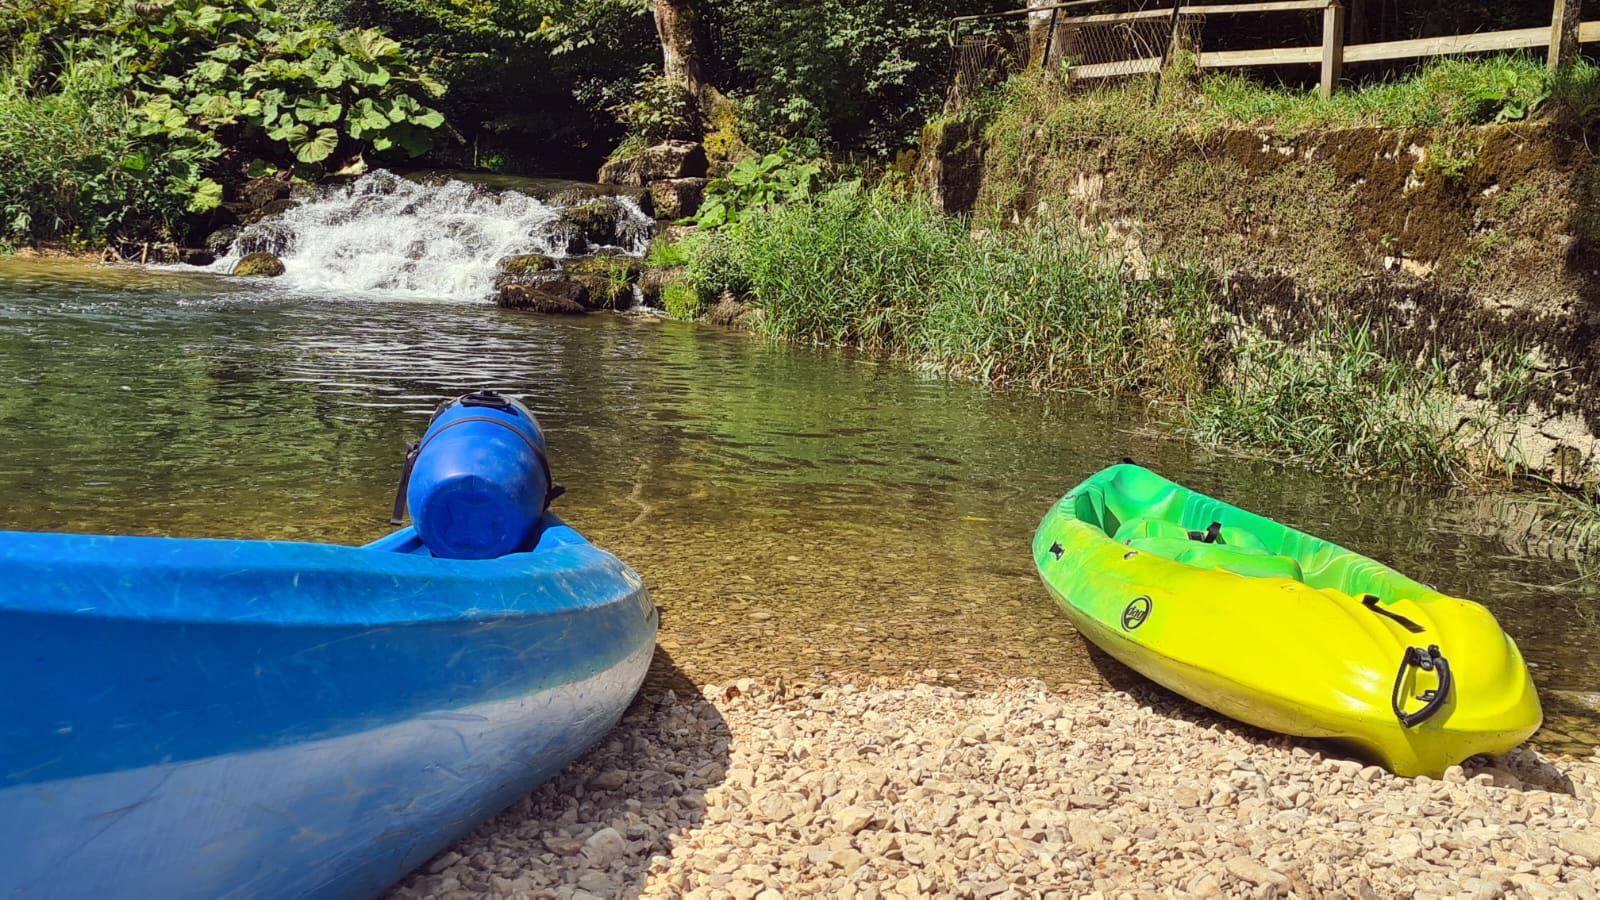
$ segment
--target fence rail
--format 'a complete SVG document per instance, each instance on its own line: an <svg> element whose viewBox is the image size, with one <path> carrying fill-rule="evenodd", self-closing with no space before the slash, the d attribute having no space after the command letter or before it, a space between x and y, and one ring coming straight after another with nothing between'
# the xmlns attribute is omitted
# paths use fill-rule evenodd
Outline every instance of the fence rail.
<svg viewBox="0 0 1600 900"><path fill-rule="evenodd" d="M1547 64L1554 70L1575 56L1581 43L1600 41L1600 21L1580 22L1581 0L1553 0L1551 25L1511 30L1351 45L1345 45L1345 12L1340 0L1267 0L1263 2L1197 4L1113 14L1072 15L1070 10L1096 4L1103 5L1105 0L1073 0L1053 3L1034 2L1027 8L983 16L959 17L950 21L950 41L954 48L961 28L983 21L1026 16L1030 34L1028 62L1046 64L1068 61L1073 80L1093 80L1162 71L1178 49L1190 50L1197 67L1209 69L1321 64L1320 93L1328 97L1337 89L1345 63L1359 63L1504 50L1547 47ZM1206 52L1192 45L1201 22L1208 16L1322 11L1323 40L1320 45ZM1155 36L1163 22L1170 23L1164 36ZM1087 35L1102 35L1096 43ZM1092 43L1095 53L1084 52Z"/></svg>

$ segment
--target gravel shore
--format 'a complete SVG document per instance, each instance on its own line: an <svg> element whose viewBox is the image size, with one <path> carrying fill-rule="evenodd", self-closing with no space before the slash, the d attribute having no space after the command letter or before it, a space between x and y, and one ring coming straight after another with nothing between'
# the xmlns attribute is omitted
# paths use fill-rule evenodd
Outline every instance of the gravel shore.
<svg viewBox="0 0 1600 900"><path fill-rule="evenodd" d="M986 898L1171 895L1226 896L1600 897L1600 833L1594 792L1600 785L1600 759L1548 759L1524 746L1495 763L1478 759L1438 780L1396 777L1317 743L1291 740L1221 719L1158 689L1053 691L1034 680L998 680L975 687L931 670L905 679L814 680L790 685L749 680L700 688L654 676L614 733L550 782L398 885L390 897L697 897Z"/></svg>

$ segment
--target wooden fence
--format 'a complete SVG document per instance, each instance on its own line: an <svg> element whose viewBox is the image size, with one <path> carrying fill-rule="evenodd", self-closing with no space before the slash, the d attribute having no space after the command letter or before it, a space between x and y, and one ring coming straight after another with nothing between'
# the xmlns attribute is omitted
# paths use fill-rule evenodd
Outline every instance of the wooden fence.
<svg viewBox="0 0 1600 900"><path fill-rule="evenodd" d="M1033 42L1033 61L1048 64L1068 62L1073 79L1090 80L1161 71L1182 44L1182 22L1213 16L1321 11L1322 39L1321 45L1193 53L1195 63L1202 69L1321 64L1321 95L1330 96L1338 87L1344 64L1543 47L1552 71L1577 55L1579 43L1600 41L1600 21L1581 22L1581 0L1554 0L1550 26L1354 45L1345 45L1345 10L1339 0L1270 0L1263 2L1199 4L1115 14L1071 15L1071 9L1104 4L1104 0L1073 0L1051 3L1041 0L1030 0L1030 7L990 16L961 17L950 22L952 45L961 26L987 19L1026 16L1030 33L1043 36ZM1075 64L1075 36L1091 29L1153 25L1163 19L1171 24L1170 38L1165 45L1138 55L1125 53L1126 58Z"/></svg>

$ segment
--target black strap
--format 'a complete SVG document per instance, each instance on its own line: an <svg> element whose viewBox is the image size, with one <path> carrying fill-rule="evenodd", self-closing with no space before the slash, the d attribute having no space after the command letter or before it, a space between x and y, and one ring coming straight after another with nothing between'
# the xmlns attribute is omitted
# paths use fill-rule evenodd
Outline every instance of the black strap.
<svg viewBox="0 0 1600 900"><path fill-rule="evenodd" d="M1453 687L1453 681L1449 665L1437 645L1430 645L1425 651L1417 647L1407 647L1398 671L1391 696L1392 709L1403 727L1410 728L1422 723L1433 716L1443 707ZM1407 669L1413 666L1422 671L1436 671L1438 680L1438 687L1419 696L1426 704L1420 709L1410 714L1403 712L1400 696Z"/></svg>
<svg viewBox="0 0 1600 900"><path fill-rule="evenodd" d="M390 524L395 527L402 524L405 514L409 480L420 452L420 442L412 442L408 447L403 468L397 488Z"/></svg>
<svg viewBox="0 0 1600 900"><path fill-rule="evenodd" d="M1213 521L1204 532L1200 531L1189 531L1188 536L1190 540L1211 544L1219 543L1220 535L1220 530L1222 526L1220 522Z"/></svg>
<svg viewBox="0 0 1600 900"><path fill-rule="evenodd" d="M1418 634L1426 631L1423 626L1404 616L1379 606L1380 598L1376 595L1368 593L1363 595L1363 606L1374 613L1397 622L1412 634Z"/></svg>

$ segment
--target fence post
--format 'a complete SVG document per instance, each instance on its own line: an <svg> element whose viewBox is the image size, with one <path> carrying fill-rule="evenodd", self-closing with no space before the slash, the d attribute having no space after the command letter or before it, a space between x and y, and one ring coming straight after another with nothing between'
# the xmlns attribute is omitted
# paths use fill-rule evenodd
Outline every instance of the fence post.
<svg viewBox="0 0 1600 900"><path fill-rule="evenodd" d="M1027 16L1028 34L1028 57L1027 64L1030 68L1036 65L1041 68L1047 65L1046 55L1048 54L1055 11L1053 9L1030 12ZM1051 4L1052 0L1028 0L1026 5L1029 10L1034 10Z"/></svg>
<svg viewBox="0 0 1600 900"><path fill-rule="evenodd" d="M1339 0L1330 0L1329 5L1324 9L1320 93L1323 98L1331 97L1342 76L1345 35L1345 10Z"/></svg>
<svg viewBox="0 0 1600 900"><path fill-rule="evenodd" d="M1564 64L1576 56L1579 44L1579 27L1581 20L1581 0L1554 0L1547 64L1550 72L1555 72Z"/></svg>

